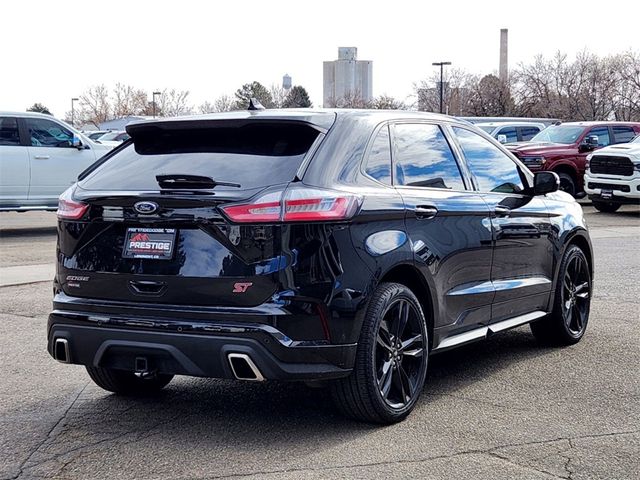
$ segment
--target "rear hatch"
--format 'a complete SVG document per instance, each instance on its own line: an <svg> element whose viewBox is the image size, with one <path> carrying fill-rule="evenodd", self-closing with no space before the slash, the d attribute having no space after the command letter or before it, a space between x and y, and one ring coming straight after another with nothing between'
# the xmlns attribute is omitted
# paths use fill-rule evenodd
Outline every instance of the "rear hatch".
<svg viewBox="0 0 640 480"><path fill-rule="evenodd" d="M119 301L212 306L252 307L265 302L278 290L278 271L292 261L282 247L282 226L277 223L240 224L229 221L220 207L268 194L271 190L281 190L296 178L298 171L323 137L323 129L310 123L295 121L249 119L228 121L190 122L186 121L140 124L128 129L134 141L82 174L73 194L73 202L89 205L81 220L63 219L60 224L58 280L63 291L71 296Z"/></svg>

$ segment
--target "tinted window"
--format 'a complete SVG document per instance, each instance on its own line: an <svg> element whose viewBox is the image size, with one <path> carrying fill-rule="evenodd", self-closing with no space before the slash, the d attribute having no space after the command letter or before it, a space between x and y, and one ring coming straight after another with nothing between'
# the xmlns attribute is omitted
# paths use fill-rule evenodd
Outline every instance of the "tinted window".
<svg viewBox="0 0 640 480"><path fill-rule="evenodd" d="M477 134L465 129L453 127L461 146L469 168L475 177L481 191L488 192L518 193L525 189L517 165L504 153L497 147Z"/></svg>
<svg viewBox="0 0 640 480"><path fill-rule="evenodd" d="M516 142L518 141L516 128L514 127L506 127L501 129L498 133L498 135L505 135L506 137L506 142L510 143L511 142Z"/></svg>
<svg viewBox="0 0 640 480"><path fill-rule="evenodd" d="M40 147L68 147L72 146L73 133L57 123L50 120L37 118L29 118L25 119L30 138L30 145Z"/></svg>
<svg viewBox="0 0 640 480"><path fill-rule="evenodd" d="M613 126L614 143L627 143L631 141L635 137L635 133L632 127L618 126Z"/></svg>
<svg viewBox="0 0 640 480"><path fill-rule="evenodd" d="M541 131L532 138L532 141L537 142L548 142L564 144L570 144L575 143L584 131L584 126L560 125L552 125Z"/></svg>
<svg viewBox="0 0 640 480"><path fill-rule="evenodd" d="M19 133L18 128L17 119L13 117L0 117L0 145L9 145L11 146L20 145Z"/></svg>
<svg viewBox="0 0 640 480"><path fill-rule="evenodd" d="M262 187L292 181L306 153L317 137L318 131L305 125L276 125L263 122L236 127L194 128L178 130L161 130L154 127L138 132L134 137L134 144L117 153L84 177L80 184L82 188L101 190L159 190L156 175L185 174L207 176L219 181L239 183L242 189ZM238 190L233 187L220 185L215 188L216 192L223 190Z"/></svg>
<svg viewBox="0 0 640 480"><path fill-rule="evenodd" d="M375 138L366 163L366 173L382 183L391 185L391 162L390 137L388 127L384 126L378 133Z"/></svg>
<svg viewBox="0 0 640 480"><path fill-rule="evenodd" d="M599 127L589 130L588 136L594 135L598 137L598 147L602 147L606 146L610 144L609 131L607 127Z"/></svg>
<svg viewBox="0 0 640 480"><path fill-rule="evenodd" d="M520 129L521 137L522 141L526 141L531 140L534 136L540 132L540 129L537 127L520 127Z"/></svg>
<svg viewBox="0 0 640 480"><path fill-rule="evenodd" d="M399 124L394 127L394 138L397 150L397 157L395 161L395 184L401 185L461 190L465 189L457 163L449 145L440 128L436 125L416 124Z"/></svg>

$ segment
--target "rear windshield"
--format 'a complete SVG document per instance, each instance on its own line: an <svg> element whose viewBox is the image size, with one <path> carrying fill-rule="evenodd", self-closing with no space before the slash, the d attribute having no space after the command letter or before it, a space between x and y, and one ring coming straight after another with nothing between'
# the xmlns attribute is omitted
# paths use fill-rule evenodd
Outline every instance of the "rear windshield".
<svg viewBox="0 0 640 480"><path fill-rule="evenodd" d="M80 186L85 190L159 190L156 175L193 175L210 177L213 181L240 184L242 189L248 189L283 183L293 180L297 171L319 132L306 124L266 124L262 122L235 127L193 128L175 130L151 129L134 133L134 144L125 148L83 177ZM237 187L218 185L215 190L237 189Z"/></svg>

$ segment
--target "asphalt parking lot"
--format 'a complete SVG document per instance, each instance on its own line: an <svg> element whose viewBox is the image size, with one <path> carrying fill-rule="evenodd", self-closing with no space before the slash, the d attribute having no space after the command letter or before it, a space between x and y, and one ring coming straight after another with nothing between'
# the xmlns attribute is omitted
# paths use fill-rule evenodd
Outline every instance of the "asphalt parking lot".
<svg viewBox="0 0 640 480"><path fill-rule="evenodd" d="M46 318L51 304L51 278L55 253L54 213L0 213L0 478L26 478L288 478L503 478L640 479L640 210L627 206L615 214L602 214L585 205L595 250L596 276L589 329L581 344L562 349L539 348L526 326L481 342L433 357L424 394L412 415L400 424L384 427L361 424L340 417L323 391L296 384L270 383L257 384L182 377L175 379L159 397L140 399L119 398L93 386L82 367L58 364L46 353Z"/></svg>

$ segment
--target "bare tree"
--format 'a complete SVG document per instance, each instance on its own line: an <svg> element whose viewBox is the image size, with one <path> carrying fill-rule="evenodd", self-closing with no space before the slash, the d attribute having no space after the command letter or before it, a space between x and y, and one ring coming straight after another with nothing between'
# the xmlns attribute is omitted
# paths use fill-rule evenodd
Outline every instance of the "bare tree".
<svg viewBox="0 0 640 480"><path fill-rule="evenodd" d="M88 88L79 98L78 106L74 112L74 123L78 125L88 124L92 124L97 127L101 123L109 119L111 114L111 109L109 95L107 87L103 84ZM65 118L67 121L71 121L71 111L66 113Z"/></svg>
<svg viewBox="0 0 640 480"><path fill-rule="evenodd" d="M129 85L125 85L120 83L116 83L112 96L112 113L115 118L124 117L132 115L143 115L147 113L149 101L148 100L147 95L143 90L137 89Z"/></svg>
<svg viewBox="0 0 640 480"><path fill-rule="evenodd" d="M235 100L229 95L224 94L219 97L215 99L213 103L207 101L200 105L198 109L201 113L211 113L224 112L231 111L235 109Z"/></svg>
<svg viewBox="0 0 640 480"><path fill-rule="evenodd" d="M471 88L478 79L463 69L453 68L446 71L443 77L443 112L453 115L467 115L470 111ZM440 97L440 73L434 72L429 79L420 81L414 85L414 90L417 100L417 106L418 110L437 112L439 111Z"/></svg>
<svg viewBox="0 0 640 480"><path fill-rule="evenodd" d="M193 108L188 101L189 91L185 90L168 89L164 89L158 98L157 105L157 109L161 116L172 117L187 115L192 114Z"/></svg>
<svg viewBox="0 0 640 480"><path fill-rule="evenodd" d="M272 84L269 91L271 95L272 101L272 108L283 108L283 106L287 97L287 91L281 86L277 84Z"/></svg>
<svg viewBox="0 0 640 480"><path fill-rule="evenodd" d="M377 109L388 109L392 110L399 109L405 109L407 108L404 102L398 100L388 95L384 94L375 98L370 104L370 108Z"/></svg>
<svg viewBox="0 0 640 480"><path fill-rule="evenodd" d="M328 108L370 108L370 102L364 99L360 91L356 89L357 90L346 92L344 96L337 98L333 97L328 100Z"/></svg>

